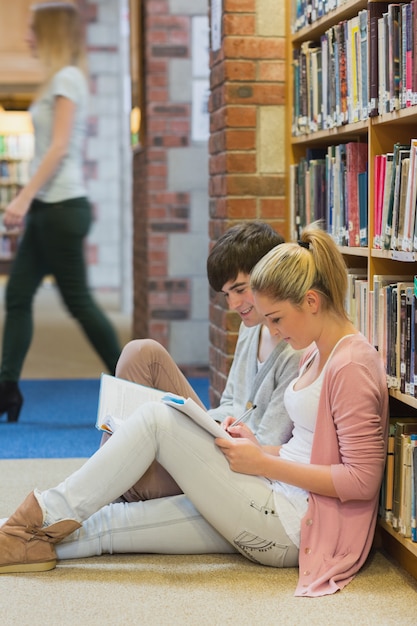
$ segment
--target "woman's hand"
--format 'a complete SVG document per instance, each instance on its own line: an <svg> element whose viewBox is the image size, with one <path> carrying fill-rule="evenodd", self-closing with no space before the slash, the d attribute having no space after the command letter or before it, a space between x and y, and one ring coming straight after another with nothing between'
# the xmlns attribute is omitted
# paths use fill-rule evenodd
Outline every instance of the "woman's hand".
<svg viewBox="0 0 417 626"><path fill-rule="evenodd" d="M235 472L253 475L262 475L261 469L264 453L261 447L256 441L252 441L246 438L240 437L233 440L221 438L216 438L215 443L222 451L229 463L230 469ZM233 428L240 428L245 425L239 425Z"/></svg>
<svg viewBox="0 0 417 626"><path fill-rule="evenodd" d="M6 208L4 214L3 218L3 222L6 228L22 227L24 219L29 209L30 205L30 200L27 200L22 193L19 193Z"/></svg>
<svg viewBox="0 0 417 626"><path fill-rule="evenodd" d="M234 438L247 438L257 444L257 439L253 433L247 425L243 423L240 423L234 427L230 427L237 419L233 417L228 415L220 425Z"/></svg>
<svg viewBox="0 0 417 626"><path fill-rule="evenodd" d="M53 130L51 143L40 164L37 170L25 186L8 206L5 211L3 221L6 228L21 227L25 217L30 207L32 199L36 197L38 192L54 175L68 151L76 108L75 102L63 96L56 96L54 106Z"/></svg>

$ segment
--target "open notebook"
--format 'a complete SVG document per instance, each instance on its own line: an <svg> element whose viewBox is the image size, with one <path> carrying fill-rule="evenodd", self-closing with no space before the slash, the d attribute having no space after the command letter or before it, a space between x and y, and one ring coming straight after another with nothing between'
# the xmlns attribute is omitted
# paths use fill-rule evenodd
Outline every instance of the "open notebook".
<svg viewBox="0 0 417 626"><path fill-rule="evenodd" d="M171 393L155 389L103 373L101 377L98 408L96 424L97 430L112 433L134 412L142 405L148 402L162 402L185 414L201 427L215 437L232 438L229 434L202 408L191 398L187 398Z"/></svg>

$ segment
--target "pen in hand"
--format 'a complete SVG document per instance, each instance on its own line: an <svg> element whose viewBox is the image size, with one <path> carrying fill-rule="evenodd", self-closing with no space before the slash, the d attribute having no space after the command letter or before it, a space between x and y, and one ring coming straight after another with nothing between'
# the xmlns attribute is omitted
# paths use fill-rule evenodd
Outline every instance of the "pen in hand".
<svg viewBox="0 0 417 626"><path fill-rule="evenodd" d="M233 427L245 420L250 413L255 409L256 409L256 405L253 405L248 409L238 418L231 424L230 423L229 428L232 427Z"/></svg>

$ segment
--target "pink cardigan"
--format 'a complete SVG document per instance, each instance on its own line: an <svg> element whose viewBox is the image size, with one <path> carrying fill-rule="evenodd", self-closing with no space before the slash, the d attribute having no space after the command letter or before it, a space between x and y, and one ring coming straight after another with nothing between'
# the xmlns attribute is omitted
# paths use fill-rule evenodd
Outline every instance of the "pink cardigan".
<svg viewBox="0 0 417 626"><path fill-rule="evenodd" d="M343 588L352 578L365 562L372 544L376 522L380 488L385 464L388 427L388 396L385 372L379 354L360 333L343 340L334 353L325 371L311 456L311 463L330 465L334 484L339 497L334 498L310 494L307 514L302 521L299 560L299 578L295 596L319 596L329 594Z"/></svg>

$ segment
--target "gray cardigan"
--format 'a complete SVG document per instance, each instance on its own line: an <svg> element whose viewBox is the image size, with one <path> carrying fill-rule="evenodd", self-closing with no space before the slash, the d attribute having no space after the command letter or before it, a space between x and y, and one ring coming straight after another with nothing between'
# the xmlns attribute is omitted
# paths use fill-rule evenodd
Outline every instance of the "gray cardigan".
<svg viewBox="0 0 417 626"><path fill-rule="evenodd" d="M282 341L278 344L257 373L257 359L261 325L248 328L242 323L239 332L234 358L223 394L218 408L209 410L210 415L220 422L230 415L238 418L246 409L247 402L252 402L256 407L246 422L256 436L259 442L264 445L279 445L287 441L290 437L293 425L284 406L283 398L284 392L290 381L297 377L301 352L295 351L286 343Z"/></svg>

